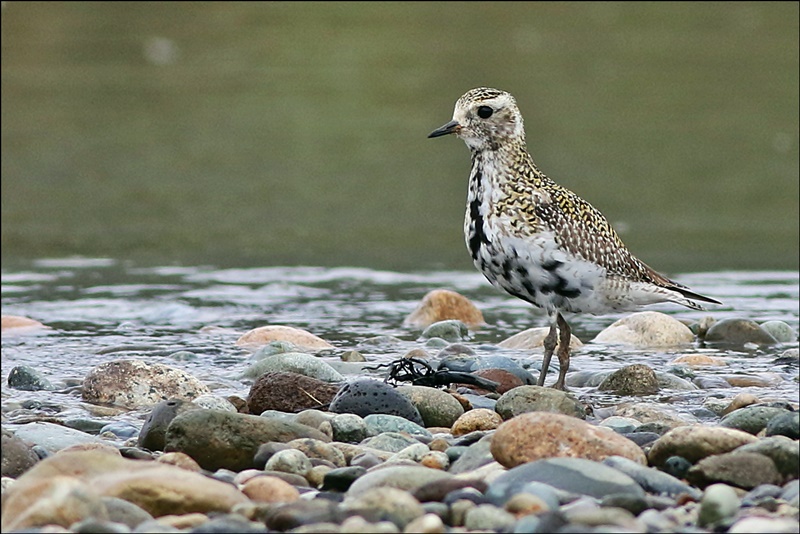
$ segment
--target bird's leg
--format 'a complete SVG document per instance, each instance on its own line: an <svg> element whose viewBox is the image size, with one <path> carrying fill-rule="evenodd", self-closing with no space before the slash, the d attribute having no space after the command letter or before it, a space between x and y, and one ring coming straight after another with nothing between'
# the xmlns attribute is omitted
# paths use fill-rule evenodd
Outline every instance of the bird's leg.
<svg viewBox="0 0 800 534"><path fill-rule="evenodd" d="M556 323L553 319L548 334L545 338L543 343L544 349L544 353L541 372L539 376L538 383L539 386L544 386L545 378L549 367L550 361L557 343L557 336Z"/></svg>
<svg viewBox="0 0 800 534"><path fill-rule="evenodd" d="M560 335L558 348L559 370L559 375L557 380L553 387L560 390L565 390L565 377L569 368L571 331L570 326L559 312L556 318Z"/></svg>

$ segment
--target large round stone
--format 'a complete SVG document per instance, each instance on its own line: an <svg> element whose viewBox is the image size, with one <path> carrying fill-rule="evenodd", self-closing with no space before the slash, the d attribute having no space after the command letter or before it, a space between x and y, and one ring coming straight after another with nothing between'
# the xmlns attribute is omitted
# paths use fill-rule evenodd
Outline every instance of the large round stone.
<svg viewBox="0 0 800 534"><path fill-rule="evenodd" d="M175 398L190 400L210 393L209 389L196 378L179 369L156 363L149 363L139 360L117 360L98 365L88 373L83 382L82 396L85 401L102 404L114 404L133 409L154 405L164 400Z"/></svg>
<svg viewBox="0 0 800 534"><path fill-rule="evenodd" d="M632 314L615 322L601 332L594 338L593 342L605 344L623 344L640 348L673 346L693 343L694 335L686 325L674 318L662 313L653 311L645 311Z"/></svg>
<svg viewBox="0 0 800 534"><path fill-rule="evenodd" d="M673 429L666 433L653 444L648 456L651 465L661 467L670 456L680 456L693 463L707 457L732 451L740 446L757 441L756 437L743 431L720 427L711 427L699 425L681 426Z"/></svg>
<svg viewBox="0 0 800 534"><path fill-rule="evenodd" d="M480 311L469 299L454 291L443 289L436 289L427 293L415 309L404 321L404 326L409 327L424 328L434 323L445 320L458 320L470 327L476 327L486 323Z"/></svg>
<svg viewBox="0 0 800 534"><path fill-rule="evenodd" d="M315 408L328 405L339 390L340 385L293 372L277 371L265 373L258 377L251 387L247 400L249 412L256 416L267 410L274 410L291 413L296 413L306 409Z"/></svg>
<svg viewBox="0 0 800 534"><path fill-rule="evenodd" d="M403 417L419 425L425 425L419 412L407 397L398 392L394 387L381 381L370 379L357 379L343 385L332 400L329 407L329 411L335 413L349 413L364 417L371 414L383 413Z"/></svg>
<svg viewBox="0 0 800 534"><path fill-rule="evenodd" d="M312 438L327 442L331 439L321 432L308 426L276 419L221 411L200 409L183 413L174 418L167 431L165 442L165 451L176 451L183 452L192 457L202 467L211 471L223 468L238 471L255 467L254 457L260 445L272 441L284 443L299 438Z"/></svg>
<svg viewBox="0 0 800 534"><path fill-rule="evenodd" d="M502 424L494 434L491 444L491 452L495 459L505 467L512 468L524 463L550 457L565 457L582 458L599 461L611 456L621 456L646 465L646 456L635 443L607 428L596 426L566 415L540 412L532 412L520 415Z"/></svg>

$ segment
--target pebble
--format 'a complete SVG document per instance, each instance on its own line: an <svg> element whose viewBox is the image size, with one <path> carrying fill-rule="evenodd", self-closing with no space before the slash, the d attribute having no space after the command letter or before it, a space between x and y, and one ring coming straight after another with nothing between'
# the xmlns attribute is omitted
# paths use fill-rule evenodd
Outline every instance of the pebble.
<svg viewBox="0 0 800 534"><path fill-rule="evenodd" d="M476 374L501 384L496 394L459 384L458 394L424 386L393 386L371 378L356 378L356 364L346 367L332 351L333 369L350 378L351 382L331 382L311 376L325 360L307 353L333 349L325 340L315 348L284 339L271 339L251 356L252 385L247 401L200 391L152 402L139 394L130 404L148 416L140 430L126 408L87 403L93 418L60 417L61 405L33 398L4 405L4 419L43 418L3 428L3 530L143 532L537 532L797 531L800 420L796 404L741 392L733 399L734 387L783 388L797 359L796 348L770 372L722 374L728 359L690 353L675 357L667 374L639 364L612 371L572 372L568 378L569 387L592 387L619 395L661 395L641 402L593 403L594 391L581 392L585 405L571 394L535 386L536 374L520 365L528 357L497 355L540 347L543 329L530 329L497 345L449 343L438 356L443 368ZM443 321L435 337L458 341L467 339L466 321L459 317L441 317L426 326ZM362 344L364 355L409 352L407 341L385 337ZM303 371L280 369L258 373L262 364L295 360L306 365ZM654 343L667 334L628 326L642 344ZM297 329L262 329L263 341ZM759 327L777 339L785 324ZM215 392L227 385L222 378L208 383ZM116 384L117 391L135 390L135 384ZM83 381L64 382L75 394ZM629 324L646 324L649 317L636 317ZM670 403L682 404L685 412L677 413ZM711 390L701 391L688 378ZM306 340L317 337L299 330Z"/></svg>
<svg viewBox="0 0 800 534"><path fill-rule="evenodd" d="M722 525L734 517L740 508L740 501L734 489L726 484L712 484L705 489L700 504L698 516L698 524L702 527L712 527L716 525Z"/></svg>
<svg viewBox="0 0 800 534"><path fill-rule="evenodd" d="M329 470L324 476L321 489L325 490L345 492L349 489L353 482L365 474L368 470L364 467L356 465Z"/></svg>
<svg viewBox="0 0 800 534"><path fill-rule="evenodd" d="M466 297L454 291L443 289L438 289L428 292L417 306L403 321L404 326L408 327L425 328L437 322L448 320L457 320L471 328L485 324L483 316L479 309Z"/></svg>
<svg viewBox="0 0 800 534"><path fill-rule="evenodd" d="M108 446L107 442L99 438L83 432L49 422L33 422L18 426L14 433L17 438L26 442L33 443L44 449L50 453L54 453L72 446L79 445L90 445L95 444L103 446Z"/></svg>
<svg viewBox="0 0 800 534"><path fill-rule="evenodd" d="M269 458L266 463L264 469L289 473L305 476L308 471L312 468L311 460L301 451L296 449L289 448L284 450L278 451Z"/></svg>
<svg viewBox="0 0 800 534"><path fill-rule="evenodd" d="M478 377L487 379L497 383L495 393L502 394L518 386L524 385L524 382L515 374L505 369L491 368L486 369L477 369L471 373ZM477 386L469 384L465 384L464 386L475 392L489 393L482 389Z"/></svg>
<svg viewBox="0 0 800 534"><path fill-rule="evenodd" d="M268 372L291 372L327 382L337 383L345 380L343 375L334 369L331 365L317 357L308 354L296 352L273 354L251 364L242 374L242 378L256 378Z"/></svg>
<svg viewBox="0 0 800 534"><path fill-rule="evenodd" d="M464 412L464 408L453 396L442 390L430 387L410 385L412 386L399 386L396 391L407 398L420 414L424 427L445 427L450 428L454 423Z"/></svg>
<svg viewBox="0 0 800 534"><path fill-rule="evenodd" d="M632 478L647 492L656 495L663 495L676 496L684 493L696 498L700 498L700 492L679 479L667 473L651 467L647 467L641 464L624 457L618 456L611 456L603 460L603 464L616 469Z"/></svg>
<svg viewBox="0 0 800 534"><path fill-rule="evenodd" d="M385 432L405 432L412 435L416 435L432 437L431 433L423 427L399 416L386 414L371 414L363 418L368 433L375 435Z"/></svg>
<svg viewBox="0 0 800 534"><path fill-rule="evenodd" d="M176 398L191 400L201 396L210 394L209 388L199 380L182 370L161 364L147 362L140 360L116 360L98 365L89 372L83 381L82 398L88 402L100 404L113 404L132 409L153 406L165 399Z"/></svg>
<svg viewBox="0 0 800 534"><path fill-rule="evenodd" d="M538 327L525 330L513 335L498 343L499 347L510 349L521 349L525 350L538 349L543 349L544 340L549 332L549 327ZM570 341L570 350L575 351L582 347L583 343L572 333Z"/></svg>
<svg viewBox="0 0 800 534"><path fill-rule="evenodd" d="M522 414L530 412L547 412L558 413L578 418L585 418L586 410L585 406L569 393L539 386L527 385L515 388L502 395L498 400L495 408L498 414L505 420L509 420Z"/></svg>
<svg viewBox="0 0 800 534"><path fill-rule="evenodd" d="M19 390L34 391L46 390L51 391L57 389L40 372L31 367L26 365L12 367L7 379L8 386Z"/></svg>
<svg viewBox="0 0 800 534"><path fill-rule="evenodd" d="M253 477L243 484L241 491L252 500L256 502L268 503L279 502L294 502L300 498L299 492L295 487L279 478L266 475Z"/></svg>
<svg viewBox="0 0 800 534"><path fill-rule="evenodd" d="M347 495L355 496L370 492L379 487L388 486L412 492L419 487L444 479L452 478L453 474L420 466L413 466L401 465L399 466L391 466L369 472L356 480L347 491Z"/></svg>
<svg viewBox="0 0 800 534"><path fill-rule="evenodd" d="M798 412L789 412L783 409L759 405L744 407L731 412L724 416L719 423L721 427L737 429L755 435L764 430L771 420L779 416L793 413L798 416Z"/></svg>
<svg viewBox="0 0 800 534"><path fill-rule="evenodd" d="M659 312L645 311L631 314L615 322L603 330L593 339L593 343L608 344L620 344L640 348L678 346L693 343L694 335L686 325L671 316Z"/></svg>
<svg viewBox="0 0 800 534"><path fill-rule="evenodd" d="M610 374L599 384L598 389L601 391L610 391L617 395L626 396L654 395L660 390L657 377L653 369L646 365L640 364L633 364L622 368Z"/></svg>
<svg viewBox="0 0 800 534"><path fill-rule="evenodd" d="M21 332L40 329L48 328L40 322L30 318L22 316L10 315L3 315L0 319L0 329L5 333Z"/></svg>
<svg viewBox="0 0 800 534"><path fill-rule="evenodd" d="M420 339L428 339L437 338L442 339L448 342L456 342L468 339L469 331L467 325L458 320L442 320L434 323L425 328L421 334Z"/></svg>
<svg viewBox="0 0 800 534"><path fill-rule="evenodd" d="M693 463L709 456L717 455L729 452L743 445L757 441L756 437L748 433L738 430L719 427L711 427L699 425L677 427L668 432L656 441L650 450L648 457L650 464L659 467L663 465L666 459L672 456L680 456Z"/></svg>
<svg viewBox="0 0 800 534"><path fill-rule="evenodd" d="M471 531L475 530L480 531L484 530L493 531L504 531L512 526L516 522L516 517L512 514L491 504L480 504L466 511L464 518L464 527Z"/></svg>
<svg viewBox="0 0 800 534"><path fill-rule="evenodd" d="M329 443L318 439L308 438L299 438L290 441L285 444L287 448L298 450L306 455L313 464L315 460L327 462L333 467L344 467L347 463L343 453Z"/></svg>
<svg viewBox="0 0 800 534"><path fill-rule="evenodd" d="M598 425L609 428L620 434L624 434L633 432L638 427L642 425L638 420L631 418L616 416L611 416L601 421Z"/></svg>
<svg viewBox="0 0 800 534"><path fill-rule="evenodd" d="M0 450L2 451L2 465L0 475L3 477L10 477L17 478L36 464L39 460L38 455L33 451L31 446L21 439L8 429L2 427L2 438Z"/></svg>
<svg viewBox="0 0 800 534"><path fill-rule="evenodd" d="M505 499L518 492L528 482L539 482L569 492L599 498L616 493L629 494L644 497L644 490L632 478L618 470L600 463L580 458L549 458L525 463L508 470L490 482L487 494L492 494L495 501Z"/></svg>
<svg viewBox="0 0 800 534"><path fill-rule="evenodd" d="M781 435L796 440L800 439L800 412L796 411L785 411L785 412L770 419L765 428L765 432L766 436L772 436Z"/></svg>
<svg viewBox="0 0 800 534"><path fill-rule="evenodd" d="M456 437L464 435L474 431L493 430L497 428L503 423L503 419L495 410L483 409L480 408L467 411L460 416L453 424L451 428L451 434Z"/></svg>
<svg viewBox="0 0 800 534"><path fill-rule="evenodd" d="M146 418L137 438L137 442L138 446L154 451L160 451L164 449L166 432L169 425L178 414L191 410L200 409L196 404L180 399L170 399L160 402L153 407Z"/></svg>
<svg viewBox="0 0 800 534"><path fill-rule="evenodd" d="M369 491L356 494L352 493L352 487L342 504L342 511L359 514L369 522L389 521L402 530L410 522L425 515L425 511L420 503L409 493L395 487L386 486L374 487Z"/></svg>
<svg viewBox="0 0 800 534"><path fill-rule="evenodd" d="M796 477L800 470L800 442L784 436L770 436L755 441L737 448L734 452L738 452L757 453L770 458L780 474L790 479Z"/></svg>
<svg viewBox="0 0 800 534"><path fill-rule="evenodd" d="M760 327L775 338L779 343L789 343L798 341L798 335L790 325L783 321L777 320L770 320L772 321L767 321L761 324Z"/></svg>
<svg viewBox="0 0 800 534"><path fill-rule="evenodd" d="M380 434L368 439L361 443L362 446L389 452L396 453L411 445L417 444L418 441L407 435L394 432L384 432Z"/></svg>
<svg viewBox="0 0 800 534"><path fill-rule="evenodd" d="M705 342L710 344L734 346L742 347L747 344L764 345L771 345L778 342L769 332L753 321L747 319L733 318L728 318L719 321L712 325L708 330L705 337Z"/></svg>
<svg viewBox="0 0 800 534"><path fill-rule="evenodd" d="M368 379L357 379L346 383L341 387L329 405L329 411L336 413L351 413L362 417L380 413L400 416L421 426L425 424L418 410L407 397L403 395L390 385L378 380Z"/></svg>
<svg viewBox="0 0 800 534"><path fill-rule="evenodd" d="M307 409L329 404L339 389L340 385L303 374L286 371L269 371L258 376L252 385L247 397L248 412L256 416L267 410L274 410L283 412L294 413Z"/></svg>
<svg viewBox="0 0 800 534"><path fill-rule="evenodd" d="M672 365L683 365L695 368L728 366L728 362L722 358L701 354L685 354L687 355L678 356L669 363Z"/></svg>
<svg viewBox="0 0 800 534"><path fill-rule="evenodd" d="M293 327L281 325L269 325L253 329L244 334L236 341L236 345L249 350L256 350L261 347L276 341L289 343L293 345L312 352L334 348L331 344L319 337L304 330Z"/></svg>
<svg viewBox="0 0 800 534"><path fill-rule="evenodd" d="M691 483L702 488L714 483L720 482L746 489L751 489L761 484L776 484L781 483L783 479L772 460L766 456L752 452L737 451L710 456L699 461L688 470L685 478Z"/></svg>
<svg viewBox="0 0 800 534"><path fill-rule="evenodd" d="M364 419L354 414L347 413L335 415L330 421L332 430L332 437L334 441L349 443L358 443L364 440L367 436L368 431Z"/></svg>
<svg viewBox="0 0 800 534"><path fill-rule="evenodd" d="M251 415L202 409L185 412L175 417L168 428L165 439L165 451L173 451L184 452L196 460L204 469L213 470L225 468L237 471L254 467L254 457L260 445L271 441L286 442L299 438L311 438L328 441L328 437L317 430L304 425Z"/></svg>
<svg viewBox="0 0 800 534"><path fill-rule="evenodd" d="M577 418L564 415L544 412L530 412L518 416L502 424L494 434L491 444L491 452L494 458L505 467L512 468L524 463L545 458L563 457L580 458L599 461L609 456L623 456L642 464L646 464L646 458L639 446L609 429L588 423Z"/></svg>

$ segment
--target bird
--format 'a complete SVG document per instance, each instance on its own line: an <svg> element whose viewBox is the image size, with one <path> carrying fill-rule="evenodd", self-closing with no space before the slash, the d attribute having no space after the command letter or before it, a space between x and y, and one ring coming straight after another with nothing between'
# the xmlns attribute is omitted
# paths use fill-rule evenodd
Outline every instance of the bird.
<svg viewBox="0 0 800 534"><path fill-rule="evenodd" d="M570 357L571 329L563 313L603 315L612 312L637 310L648 304L672 302L694 310L705 310L701 303L722 304L715 299L698 294L652 269L628 250L603 214L580 196L555 182L537 168L527 148L523 119L515 99L509 92L487 87L478 87L467 92L456 101L452 120L431 132L429 139L454 134L465 142L472 154L464 226L465 243L475 266L492 285L545 311L551 325L544 341L543 363L537 384L543 386L551 359L558 345L559 374L553 388L564 390Z"/></svg>

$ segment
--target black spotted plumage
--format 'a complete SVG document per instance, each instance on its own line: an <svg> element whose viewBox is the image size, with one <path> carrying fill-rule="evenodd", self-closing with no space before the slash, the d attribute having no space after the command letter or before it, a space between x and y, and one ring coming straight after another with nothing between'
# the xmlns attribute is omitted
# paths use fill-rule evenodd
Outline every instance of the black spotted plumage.
<svg viewBox="0 0 800 534"><path fill-rule="evenodd" d="M569 364L570 329L563 317L563 312L594 313L636 309L647 304L669 301L694 309L703 309L696 301L720 304L715 300L695 293L654 270L630 253L604 216L584 199L550 179L537 168L527 150L522 116L513 97L505 91L483 87L466 92L456 103L453 120L430 134L434 137L454 133L466 143L471 152L472 160L464 225L466 244L475 265L492 284L512 295L545 309L550 317L551 327L545 342L545 358L539 384L543 385L548 363L555 349L558 335L560 370L555 387L564 388L564 377Z"/></svg>

